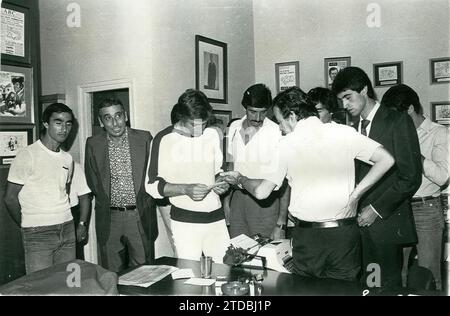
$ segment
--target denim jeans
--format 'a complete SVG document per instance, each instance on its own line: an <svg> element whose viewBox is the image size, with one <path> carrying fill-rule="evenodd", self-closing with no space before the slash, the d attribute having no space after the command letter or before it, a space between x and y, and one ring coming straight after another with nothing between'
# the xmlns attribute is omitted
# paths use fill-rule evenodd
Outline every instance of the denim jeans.
<svg viewBox="0 0 450 316"><path fill-rule="evenodd" d="M418 238L417 250L418 256L418 265L427 268L433 273L437 289L441 289L441 273L442 253L444 221L442 206L439 197L428 201L412 202L412 207Z"/></svg>
<svg viewBox="0 0 450 316"><path fill-rule="evenodd" d="M75 259L75 246L76 240L74 224L72 220L61 224L47 226L27 227L22 228L22 233L25 256L26 273L29 274L33 272L47 268L53 265L70 261Z"/></svg>

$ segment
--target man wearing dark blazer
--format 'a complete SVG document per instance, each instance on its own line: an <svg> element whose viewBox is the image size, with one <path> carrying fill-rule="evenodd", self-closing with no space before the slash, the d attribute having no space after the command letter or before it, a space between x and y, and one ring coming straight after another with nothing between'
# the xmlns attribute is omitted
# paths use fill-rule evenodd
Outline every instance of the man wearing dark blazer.
<svg viewBox="0 0 450 316"><path fill-rule="evenodd" d="M418 139L413 122L408 115L381 106L375 99L375 94L370 80L364 71L356 67L347 67L339 72L333 83L333 90L342 101L345 109L354 117L359 117L358 131L383 145L393 156L396 162L380 181L376 184L360 199L359 206L358 222L361 232L363 256L363 282L370 280L366 285L380 287L384 291L389 291L401 287L402 251L402 246L417 243L417 236L410 204L410 200L421 184L421 157ZM362 179L372 167L364 163L356 162L356 181ZM381 271L381 282L377 282L377 278L372 274L377 271Z"/></svg>
<svg viewBox="0 0 450 316"><path fill-rule="evenodd" d="M100 250L100 260L103 267L115 272L121 271L125 268L122 255L126 246L129 256L128 260L130 267L146 263L151 263L154 257L154 241L157 235L157 226L155 209L152 199L145 191L145 177L152 137L149 132L129 128L125 125L128 120L127 114L120 100L111 98L103 101L99 107L99 121L105 132L88 138L86 145L85 170L87 182L95 196L96 231Z"/></svg>

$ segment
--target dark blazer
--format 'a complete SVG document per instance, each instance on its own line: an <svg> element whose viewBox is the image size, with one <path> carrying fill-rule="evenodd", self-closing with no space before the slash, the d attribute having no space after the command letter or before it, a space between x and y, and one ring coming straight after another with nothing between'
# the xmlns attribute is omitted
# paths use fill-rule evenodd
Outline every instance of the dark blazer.
<svg viewBox="0 0 450 316"><path fill-rule="evenodd" d="M87 182L95 197L96 230L98 242L102 245L106 244L109 236L111 216L110 209L110 169L108 143L106 132L88 138L86 143L85 170ZM145 180L147 164L148 162L152 137L150 132L128 128L128 134L131 157L133 179L137 201L137 207L139 211L141 221L150 247L150 252L145 252L151 256L153 253L153 243L157 236L158 232L157 227L156 208L151 197L145 192Z"/></svg>
<svg viewBox="0 0 450 316"><path fill-rule="evenodd" d="M418 242L410 203L410 199L420 186L422 177L422 169L420 149L417 133L411 118L406 113L402 113L380 106L373 119L370 131L369 137L383 145L385 149L391 153L395 159L395 165L360 199L360 208L371 204L384 219L378 218L368 229L370 234L375 241L381 243L388 243L401 244ZM367 174L371 166L357 160L356 167L356 174L358 182Z"/></svg>

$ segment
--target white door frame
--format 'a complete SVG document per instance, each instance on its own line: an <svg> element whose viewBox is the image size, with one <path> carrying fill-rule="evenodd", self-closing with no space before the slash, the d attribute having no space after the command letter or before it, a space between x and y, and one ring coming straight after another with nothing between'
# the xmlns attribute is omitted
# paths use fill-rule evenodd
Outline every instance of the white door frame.
<svg viewBox="0 0 450 316"><path fill-rule="evenodd" d="M128 114L132 124L132 128L135 123L134 98L134 79L117 79L113 80L82 84L77 87L78 95L78 107L79 111L78 115L79 125L79 132L80 156L81 164L84 165L85 155L85 146L87 138L92 135L92 93L95 92L128 88L129 92L129 103L130 109ZM97 264L98 262L97 253L97 241L95 229L95 219L94 200L92 206L92 213L89 228L89 241L84 250L85 256L85 260Z"/></svg>

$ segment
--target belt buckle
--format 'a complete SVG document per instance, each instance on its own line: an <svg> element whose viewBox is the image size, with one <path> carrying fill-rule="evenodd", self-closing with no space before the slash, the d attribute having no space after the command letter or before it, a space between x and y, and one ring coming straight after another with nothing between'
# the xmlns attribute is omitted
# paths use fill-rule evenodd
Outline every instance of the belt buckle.
<svg viewBox="0 0 450 316"><path fill-rule="evenodd" d="M118 206L119 211L124 212L128 209L124 206L120 206L119 208Z"/></svg>

